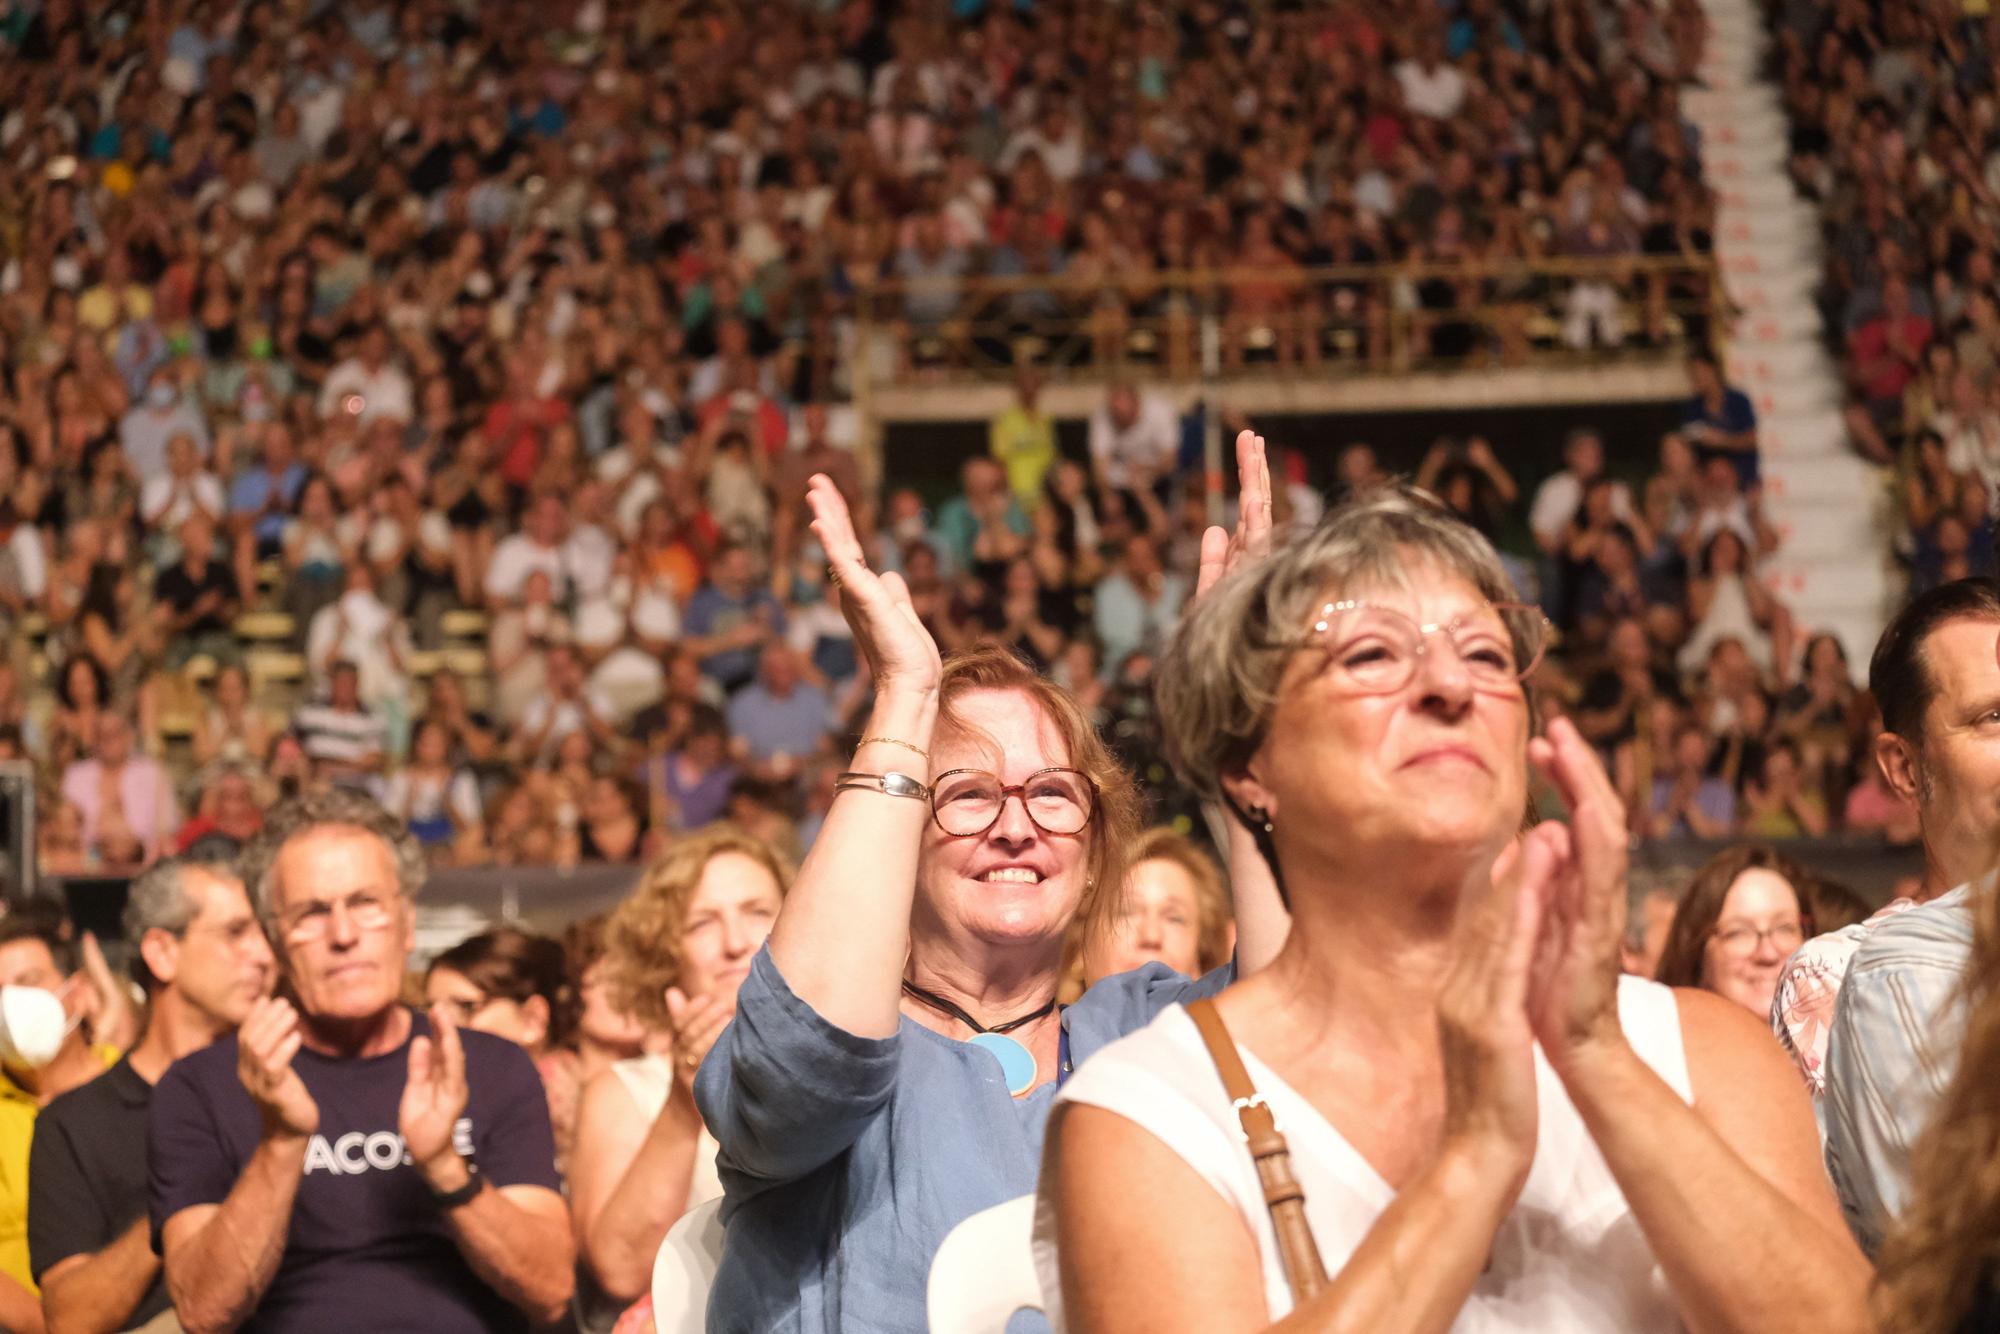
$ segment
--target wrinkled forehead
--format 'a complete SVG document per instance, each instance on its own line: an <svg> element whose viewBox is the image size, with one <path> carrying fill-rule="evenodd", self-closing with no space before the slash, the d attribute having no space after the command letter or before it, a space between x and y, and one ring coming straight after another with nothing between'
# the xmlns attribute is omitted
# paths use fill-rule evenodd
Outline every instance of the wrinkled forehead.
<svg viewBox="0 0 2000 1334"><path fill-rule="evenodd" d="M394 897L400 892L395 856L383 838L361 827L327 824L307 829L287 839L274 858L271 873L272 908L279 913L312 902L332 902L363 891Z"/></svg>
<svg viewBox="0 0 2000 1334"><path fill-rule="evenodd" d="M1489 598L1468 575L1453 569L1433 554L1405 547L1386 552L1370 553L1344 577L1325 583L1308 611L1310 620L1317 622L1329 609L1346 610L1349 604L1396 612L1420 625L1484 618L1497 620Z"/></svg>

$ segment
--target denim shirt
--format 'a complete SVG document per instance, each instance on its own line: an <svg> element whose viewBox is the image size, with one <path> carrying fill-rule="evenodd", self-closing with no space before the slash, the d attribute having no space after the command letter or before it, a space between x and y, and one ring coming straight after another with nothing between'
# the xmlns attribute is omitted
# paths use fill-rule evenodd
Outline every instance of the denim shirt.
<svg viewBox="0 0 2000 1334"><path fill-rule="evenodd" d="M1018 1100L1009 1094L998 1062L986 1052L904 1018L890 1039L860 1038L829 1023L791 991L765 947L738 994L736 1016L705 1060L696 1080L696 1102L717 1143L727 1241L707 1313L710 1331L926 1331L925 1290L932 1258L951 1229L976 1212L1035 1191L1044 1130L1058 1088L1052 1080ZM1156 963L1098 983L1061 1014L1072 1066L1176 1004L1216 993L1234 979L1233 964L1193 982ZM1013 1329L1047 1329L1038 1318L1019 1316Z"/></svg>

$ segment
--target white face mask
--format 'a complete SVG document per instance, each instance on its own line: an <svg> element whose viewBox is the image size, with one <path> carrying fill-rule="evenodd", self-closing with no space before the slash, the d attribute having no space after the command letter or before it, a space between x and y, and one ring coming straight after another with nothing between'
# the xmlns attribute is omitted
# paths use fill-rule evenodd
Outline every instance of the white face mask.
<svg viewBox="0 0 2000 1334"><path fill-rule="evenodd" d="M38 987L8 985L0 988L0 1062L20 1068L38 1069L55 1060L68 1036L80 1024L81 1016L71 1019L58 995Z"/></svg>

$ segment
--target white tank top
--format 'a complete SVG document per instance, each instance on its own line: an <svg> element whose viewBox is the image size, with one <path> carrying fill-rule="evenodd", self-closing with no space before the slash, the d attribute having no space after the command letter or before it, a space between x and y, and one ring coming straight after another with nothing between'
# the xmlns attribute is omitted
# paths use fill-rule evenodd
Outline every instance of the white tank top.
<svg viewBox="0 0 2000 1334"><path fill-rule="evenodd" d="M1539 1136L1528 1183L1495 1237L1492 1257L1452 1327L1456 1334L1571 1331L1678 1332L1683 1326L1646 1238L1566 1092L1538 1048ZM1137 1124L1178 1154L1242 1215L1258 1241L1266 1299L1274 1321L1291 1311L1293 1302L1262 1190L1219 1076L1195 1025L1180 1006L1173 1006L1146 1027L1099 1052L1065 1085L1059 1099L1108 1109ZM1321 1114L1247 1050L1243 1062L1290 1144L1292 1167L1304 1189L1311 1228L1330 1275L1338 1272L1397 1193ZM1668 987L1628 977L1620 982L1621 1023L1636 1052L1685 1100L1692 1100L1675 999ZM1037 1205L1035 1257L1051 1322L1063 1331L1051 1198L1045 1189Z"/></svg>
<svg viewBox="0 0 2000 1334"><path fill-rule="evenodd" d="M650 1054L616 1061L611 1067L634 1101L644 1124L650 1126L664 1107L672 1087L673 1075L670 1062L664 1055ZM723 1191L716 1168L717 1142L704 1126L698 1139L687 1205L689 1209L722 1196Z"/></svg>

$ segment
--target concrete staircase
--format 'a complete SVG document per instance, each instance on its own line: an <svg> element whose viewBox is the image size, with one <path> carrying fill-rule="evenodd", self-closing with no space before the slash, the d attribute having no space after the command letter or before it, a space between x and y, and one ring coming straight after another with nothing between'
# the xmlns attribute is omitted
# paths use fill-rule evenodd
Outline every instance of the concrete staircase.
<svg viewBox="0 0 2000 1334"><path fill-rule="evenodd" d="M1715 245L1725 291L1739 311L1725 356L1729 380L1751 395L1759 415L1765 508L1783 543L1764 568L1779 596L1790 606L1803 637L1824 630L1837 634L1860 677L1881 629L1902 593L1903 579L1889 554L1894 520L1890 494L1878 472L1853 453L1841 415L1844 394L1813 297L1824 271L1818 210L1794 191L1786 167L1789 127L1776 88L1761 78L1760 63L1770 43L1753 0L1702 0L1710 31L1698 86L1682 90L1684 111L1701 132L1705 175L1718 197Z"/></svg>

